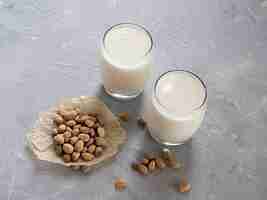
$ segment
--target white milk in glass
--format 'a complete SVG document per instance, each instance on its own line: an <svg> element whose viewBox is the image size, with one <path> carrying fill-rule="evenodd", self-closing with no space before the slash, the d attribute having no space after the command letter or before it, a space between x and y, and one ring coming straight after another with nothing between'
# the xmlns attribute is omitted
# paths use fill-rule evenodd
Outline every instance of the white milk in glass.
<svg viewBox="0 0 267 200"><path fill-rule="evenodd" d="M101 52L102 57L101 62L103 84L107 93L116 98L123 99L128 99L133 98L139 95L143 91L145 83L149 76L151 69L150 60L151 62L152 39L150 34L142 27L138 25L125 23L116 25L107 30L104 36L103 41Z"/></svg>
<svg viewBox="0 0 267 200"><path fill-rule="evenodd" d="M144 113L144 118L147 124L151 136L159 142L168 145L178 145L183 143L192 137L193 135L200 126L205 114L207 95L206 87L201 79L196 75L189 71L175 70L176 71L171 71L164 74L158 79L154 86L152 97L147 99L146 101Z"/></svg>

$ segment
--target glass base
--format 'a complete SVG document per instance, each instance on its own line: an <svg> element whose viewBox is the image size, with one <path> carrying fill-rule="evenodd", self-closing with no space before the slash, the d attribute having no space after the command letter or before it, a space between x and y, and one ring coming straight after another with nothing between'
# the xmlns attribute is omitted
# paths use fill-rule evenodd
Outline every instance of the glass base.
<svg viewBox="0 0 267 200"><path fill-rule="evenodd" d="M162 140L159 138L155 136L148 130L148 131L150 135L157 143L162 144L168 146L177 146L182 145L186 143L192 139L192 137L187 139L187 140L175 143Z"/></svg>
<svg viewBox="0 0 267 200"><path fill-rule="evenodd" d="M130 100L135 98L140 95L143 91L140 91L136 93L134 93L130 95L126 95L119 93L115 93L108 90L104 87L105 92L109 95L116 99L121 100Z"/></svg>

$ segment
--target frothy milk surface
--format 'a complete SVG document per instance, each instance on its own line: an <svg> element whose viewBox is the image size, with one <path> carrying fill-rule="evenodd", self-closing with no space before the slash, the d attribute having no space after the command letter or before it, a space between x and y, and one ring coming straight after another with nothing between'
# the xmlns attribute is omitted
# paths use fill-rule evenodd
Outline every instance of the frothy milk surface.
<svg viewBox="0 0 267 200"><path fill-rule="evenodd" d="M135 64L142 59L149 50L151 46L151 40L148 34L142 28L138 27L121 26L113 29L108 32L104 40L105 48L111 60L120 63L123 67L127 68L131 68L133 65L131 64Z"/></svg>
<svg viewBox="0 0 267 200"><path fill-rule="evenodd" d="M164 74L157 83L156 90L156 95L161 105L165 108L172 114L178 116L190 113L191 112L202 104L205 98L205 89L204 87L198 78L187 72L179 71L175 72Z"/></svg>

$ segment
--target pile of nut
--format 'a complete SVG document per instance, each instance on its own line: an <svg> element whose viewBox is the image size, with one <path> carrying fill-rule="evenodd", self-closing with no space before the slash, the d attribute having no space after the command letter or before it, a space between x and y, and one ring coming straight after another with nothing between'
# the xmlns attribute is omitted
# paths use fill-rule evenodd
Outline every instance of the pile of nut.
<svg viewBox="0 0 267 200"><path fill-rule="evenodd" d="M56 127L54 130L54 136L55 152L63 158L64 162L71 162L90 161L102 154L107 144L105 137L106 133L105 132L104 125L97 116L97 114L83 113L77 108L73 109L62 109L58 110L54 120Z"/></svg>

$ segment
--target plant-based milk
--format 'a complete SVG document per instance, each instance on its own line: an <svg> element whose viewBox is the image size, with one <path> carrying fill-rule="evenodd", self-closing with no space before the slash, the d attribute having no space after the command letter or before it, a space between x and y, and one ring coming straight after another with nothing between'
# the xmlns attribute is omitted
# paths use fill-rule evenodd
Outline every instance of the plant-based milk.
<svg viewBox="0 0 267 200"><path fill-rule="evenodd" d="M206 97L207 99L206 87L199 77L192 73L187 71L176 70L168 72L162 75L157 81L154 88L152 99L147 100L145 105L144 118L147 123L150 132L153 138L162 143L169 145L174 145L181 144L191 138L194 133L199 127L204 117L206 109Z"/></svg>
<svg viewBox="0 0 267 200"><path fill-rule="evenodd" d="M102 76L104 87L107 92L113 96L120 98L129 98L137 96L143 91L145 83L148 78L150 71L150 63L151 57L150 53L152 46L152 40L150 35L145 29L138 25L132 24L120 24L116 25L107 31L103 39L102 52Z"/></svg>

